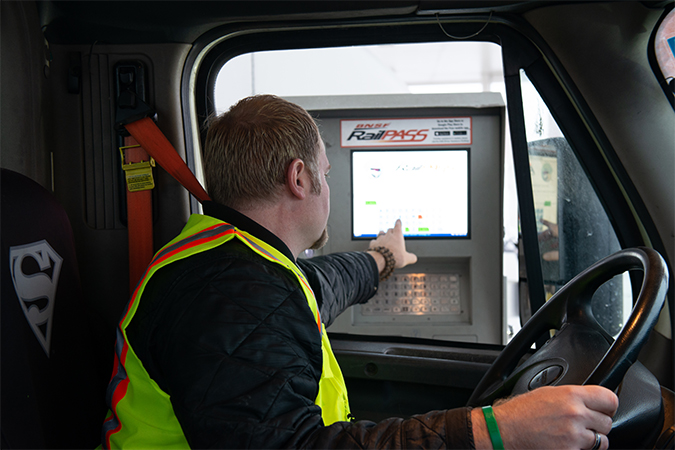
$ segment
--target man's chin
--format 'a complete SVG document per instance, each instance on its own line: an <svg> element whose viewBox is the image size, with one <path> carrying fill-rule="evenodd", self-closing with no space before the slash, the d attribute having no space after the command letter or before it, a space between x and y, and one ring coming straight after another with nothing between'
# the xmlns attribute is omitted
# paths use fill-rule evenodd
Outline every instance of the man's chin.
<svg viewBox="0 0 675 450"><path fill-rule="evenodd" d="M309 247L309 249L316 250L317 250L323 247L327 242L329 238L327 230L327 228L325 228L317 241Z"/></svg>

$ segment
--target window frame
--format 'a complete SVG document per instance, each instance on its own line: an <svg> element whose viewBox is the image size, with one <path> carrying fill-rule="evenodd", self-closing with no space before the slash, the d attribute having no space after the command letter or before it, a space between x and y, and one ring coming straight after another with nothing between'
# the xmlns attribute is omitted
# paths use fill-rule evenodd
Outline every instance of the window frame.
<svg viewBox="0 0 675 450"><path fill-rule="evenodd" d="M622 248L637 246L651 247L663 254L667 254L653 222L636 189L595 117L556 56L532 26L521 18L486 13L438 18L425 16L384 19L365 18L340 21L245 23L228 25L211 31L197 40L186 61L181 87L184 110L187 162L195 170L194 152L198 151L204 136L206 118L214 112L213 91L218 71L227 61L244 53L273 50L444 41L449 40L439 27L441 22L446 32L456 36L468 36L488 22L483 31L471 40L497 43L502 47L505 82L507 86L507 102L514 157L527 159L527 144L522 114L519 73L522 67L543 99L592 183L613 225ZM533 312L544 303L545 294L541 272L529 172L520 169L516 173L528 279ZM191 199L191 212L198 212L199 206L195 199ZM532 217L522 217L524 208L532 210ZM671 286L670 305L672 311L673 295Z"/></svg>

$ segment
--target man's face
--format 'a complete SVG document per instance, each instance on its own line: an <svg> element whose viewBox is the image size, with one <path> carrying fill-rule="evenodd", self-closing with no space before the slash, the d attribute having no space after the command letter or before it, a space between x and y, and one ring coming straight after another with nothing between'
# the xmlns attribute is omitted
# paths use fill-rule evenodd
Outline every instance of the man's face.
<svg viewBox="0 0 675 450"><path fill-rule="evenodd" d="M321 187L319 194L316 194L316 216L317 224L321 226L321 234L317 238L310 248L313 249L318 249L324 246L328 240L327 225L330 209L330 190L327 181L330 164L327 157L324 143L320 138L319 142L320 144L318 162L319 180Z"/></svg>

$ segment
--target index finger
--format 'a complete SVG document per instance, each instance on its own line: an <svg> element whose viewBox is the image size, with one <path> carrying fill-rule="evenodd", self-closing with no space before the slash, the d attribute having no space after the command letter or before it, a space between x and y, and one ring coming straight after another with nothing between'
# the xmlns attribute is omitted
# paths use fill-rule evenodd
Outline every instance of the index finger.
<svg viewBox="0 0 675 450"><path fill-rule="evenodd" d="M401 231L402 227L402 222L400 218L396 220L394 228L394 231L399 232Z"/></svg>

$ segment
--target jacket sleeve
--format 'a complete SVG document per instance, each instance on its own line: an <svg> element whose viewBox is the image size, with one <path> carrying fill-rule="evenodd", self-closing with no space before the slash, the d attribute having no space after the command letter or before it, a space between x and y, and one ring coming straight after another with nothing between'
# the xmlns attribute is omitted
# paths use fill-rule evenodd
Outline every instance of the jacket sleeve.
<svg viewBox="0 0 675 450"><path fill-rule="evenodd" d="M327 327L334 321L337 316L350 306L355 304L364 303L376 293L379 285L379 275L375 261L371 256L364 252L345 252L316 257L309 259L299 259L298 264L304 272L314 292L319 306L322 319Z"/></svg>
<svg viewBox="0 0 675 450"><path fill-rule="evenodd" d="M367 421L351 422L338 422L328 427L324 427L309 435L307 439L303 444L303 448L342 449L361 449L365 448L392 449L430 448L437 449L475 449L472 428L470 408L460 408L450 410L436 411L415 415L407 419L397 418L390 418L377 423Z"/></svg>

